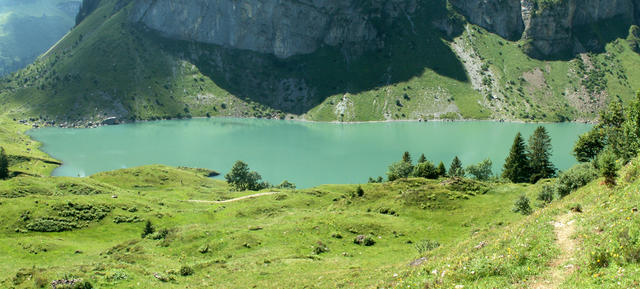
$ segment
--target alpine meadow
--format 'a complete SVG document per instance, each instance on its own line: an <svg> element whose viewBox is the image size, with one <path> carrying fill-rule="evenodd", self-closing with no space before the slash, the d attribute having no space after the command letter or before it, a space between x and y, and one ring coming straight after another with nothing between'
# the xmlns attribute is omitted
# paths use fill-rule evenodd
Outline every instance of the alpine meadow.
<svg viewBox="0 0 640 289"><path fill-rule="evenodd" d="M259 0L0 0L0 288L458 288L640 288L640 4L640 0Z"/></svg>

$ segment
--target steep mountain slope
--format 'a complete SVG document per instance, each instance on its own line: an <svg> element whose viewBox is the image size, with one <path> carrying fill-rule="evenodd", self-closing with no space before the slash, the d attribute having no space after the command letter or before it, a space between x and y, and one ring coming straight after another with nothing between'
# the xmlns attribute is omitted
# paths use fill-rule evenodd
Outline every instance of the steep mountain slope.
<svg viewBox="0 0 640 289"><path fill-rule="evenodd" d="M0 75L4 75L25 67L34 61L36 57L45 52L73 27L74 19L82 0L50 0L22 1L0 0Z"/></svg>
<svg viewBox="0 0 640 289"><path fill-rule="evenodd" d="M619 1L610 7L597 1L577 10L576 1L524 1L471 1L410 0L372 1L208 1L86 0L78 17L78 26L35 64L4 80L0 101L4 112L15 117L65 125L99 123L106 119L130 120L200 116L290 117L326 121L360 121L406 119L492 119L554 121L594 119L611 97L629 98L640 84L638 74L638 36L634 15L628 13L637 7L636 2ZM556 5L565 5L573 13L571 25L559 28L550 25L566 17ZM571 41L565 45L550 44L548 37L559 37L568 33ZM547 51L546 46L555 48L570 47L561 51Z"/></svg>

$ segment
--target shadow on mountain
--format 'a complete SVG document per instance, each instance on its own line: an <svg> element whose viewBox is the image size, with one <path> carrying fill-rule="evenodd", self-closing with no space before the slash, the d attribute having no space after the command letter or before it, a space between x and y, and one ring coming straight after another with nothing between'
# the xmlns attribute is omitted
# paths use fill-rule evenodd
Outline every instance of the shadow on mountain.
<svg viewBox="0 0 640 289"><path fill-rule="evenodd" d="M606 45L618 39L625 39L629 34L629 30L634 21L623 16L619 16L585 25L581 25L573 27L572 32L573 39L572 43L568 43L566 47L563 51L550 55L544 55L532 48L526 53L533 58L546 61L568 61L573 59L580 53L605 53Z"/></svg>
<svg viewBox="0 0 640 289"><path fill-rule="evenodd" d="M442 76L464 82L468 81L466 72L462 64L443 38L457 36L462 30L462 23L450 20L444 1L432 1L441 4L424 5L414 15L395 21L391 24L377 24L378 31L383 35L384 43L376 49L366 49L362 47L341 48L333 47L322 47L312 54L296 56L285 59L279 59L275 56L196 43L160 40L162 46L176 56L196 65L199 70L219 86L239 98L258 103L286 113L302 114L321 103L329 96L348 93L355 94L410 80L421 75L428 69ZM444 17L441 22L446 23L449 33L448 37L433 25L435 17Z"/></svg>

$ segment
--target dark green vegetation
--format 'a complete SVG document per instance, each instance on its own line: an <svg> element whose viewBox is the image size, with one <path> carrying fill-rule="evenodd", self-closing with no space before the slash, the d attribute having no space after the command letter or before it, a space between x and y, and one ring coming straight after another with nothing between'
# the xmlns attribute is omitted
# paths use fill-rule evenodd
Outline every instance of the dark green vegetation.
<svg viewBox="0 0 640 289"><path fill-rule="evenodd" d="M613 154L614 159L617 158L623 159L626 163L636 156L640 150L640 91L638 91L635 98L625 109L620 101L615 101L610 104L607 110L602 111L600 116L601 122L588 133L580 137L574 148L574 154L579 161L585 162L597 159L599 154L605 152Z"/></svg>
<svg viewBox="0 0 640 289"><path fill-rule="evenodd" d="M196 43L168 40L127 21L131 7L126 0L89 1L79 18L79 25L34 64L4 80L1 85L0 102L4 111L17 118L65 125L98 123L111 117L124 121L200 116L295 117L323 121L357 121L412 119L515 119L540 121L593 120L610 99L629 100L640 85L640 55L634 51L637 28L624 27L618 38L608 40L598 53L582 54L570 59L557 61L532 59L525 52L526 40L508 41L469 23L445 1L420 1L414 15L390 27L381 25L384 44L381 48L350 54L337 48L324 47L310 54L281 59L268 55Z"/></svg>
<svg viewBox="0 0 640 289"><path fill-rule="evenodd" d="M504 178L508 179L513 182L517 183L528 182L529 180L529 162L528 158L526 154L526 145L520 133L518 133L515 138L509 154L505 161L504 168L502 175Z"/></svg>
<svg viewBox="0 0 640 289"><path fill-rule="evenodd" d="M228 184L232 186L235 190L240 191L244 191L248 190L253 191L258 191L270 187L267 183L261 182L262 176L261 178L260 174L254 171L250 171L248 165L241 161L237 161L231 169L231 170L225 177ZM295 185L290 184L285 181L281 186L289 188L293 186L295 189Z"/></svg>
<svg viewBox="0 0 640 289"><path fill-rule="evenodd" d="M541 126L534 131L534 133L529 140L528 146L524 142L522 136L519 132L515 138L508 156L505 161L502 177L517 183L528 182L535 183L541 179L550 178L556 175L556 167L551 163L550 159L552 151L551 140L545 128Z"/></svg>

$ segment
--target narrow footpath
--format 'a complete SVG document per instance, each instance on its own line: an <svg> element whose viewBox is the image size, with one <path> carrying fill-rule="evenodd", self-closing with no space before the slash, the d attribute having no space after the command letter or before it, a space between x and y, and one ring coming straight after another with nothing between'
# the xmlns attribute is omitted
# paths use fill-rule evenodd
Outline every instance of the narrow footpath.
<svg viewBox="0 0 640 289"><path fill-rule="evenodd" d="M242 200L254 198L264 196L277 194L280 192L266 192L262 193L259 193L231 199L220 201L197 200L188 200L188 202L203 203L219 204L226 203L234 202Z"/></svg>
<svg viewBox="0 0 640 289"><path fill-rule="evenodd" d="M533 281L529 287L535 289L547 289L558 288L559 285L563 283L567 276L571 274L575 267L573 263L574 259L573 257L577 247L576 240L571 238L575 231L575 221L572 220L573 214L569 213L558 218L553 224L555 228L556 238L557 238L556 242L561 250L560 254L556 259L551 262L550 267L547 272L544 273Z"/></svg>

